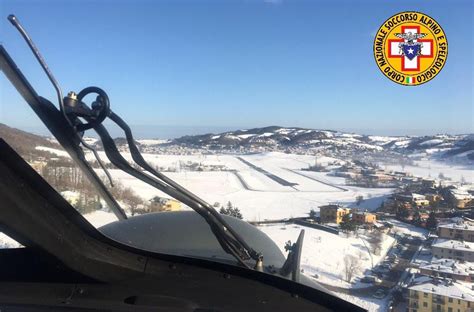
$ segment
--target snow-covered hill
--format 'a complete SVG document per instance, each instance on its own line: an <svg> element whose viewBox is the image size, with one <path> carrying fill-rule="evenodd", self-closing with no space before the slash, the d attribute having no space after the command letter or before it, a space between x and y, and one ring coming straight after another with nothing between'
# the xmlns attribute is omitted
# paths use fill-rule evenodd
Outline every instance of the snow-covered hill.
<svg viewBox="0 0 474 312"><path fill-rule="evenodd" d="M275 126L226 132L218 134L209 134L180 137L167 144L183 145L190 147L220 149L256 148L254 147L279 149L283 150L289 148L320 148L332 150L341 150L377 152L393 152L408 155L430 156L443 159L452 159L458 161L474 162L474 135L450 135L444 134L429 136L385 136L363 135L330 130L322 130L302 128L290 128Z"/></svg>
<svg viewBox="0 0 474 312"><path fill-rule="evenodd" d="M311 149L331 151L356 156L362 153L378 153L382 155L402 155L423 158L429 158L458 163L474 163L474 134L458 135L443 134L427 136L386 136L366 135L330 130L326 130L292 127L271 126L259 128L232 131L216 134L209 134L185 136L171 140L145 140L137 139L136 144L143 153L161 153L163 148L176 146L180 147L212 149L217 151L221 150L262 151L277 151L297 153L307 151ZM60 148L55 141L12 128L0 124L0 136L19 149L38 150L37 146L52 148ZM126 146L127 142L124 138L116 138L115 142L121 150L127 150ZM84 139L101 151L102 147L101 141L93 138Z"/></svg>
<svg viewBox="0 0 474 312"><path fill-rule="evenodd" d="M346 148L373 150L381 150L381 147L366 136L329 130L322 130L299 128L289 128L274 126L257 128L227 132L219 134L209 134L193 136L186 136L173 140L172 143L203 147L205 146L220 147L233 147L270 146L285 147L298 146L303 147L326 146L332 146L345 149Z"/></svg>

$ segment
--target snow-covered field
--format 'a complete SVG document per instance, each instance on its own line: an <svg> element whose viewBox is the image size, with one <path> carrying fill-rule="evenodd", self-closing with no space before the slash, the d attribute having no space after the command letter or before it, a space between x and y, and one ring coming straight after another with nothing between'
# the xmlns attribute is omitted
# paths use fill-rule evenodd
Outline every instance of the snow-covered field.
<svg viewBox="0 0 474 312"><path fill-rule="evenodd" d="M466 166L446 163L441 162L433 160L421 160L419 161L415 161L415 166L407 165L403 168L399 165L387 165L383 167L389 170L402 171L408 172L416 176L427 178L438 178L440 173L454 181L460 182L463 180L468 183L474 183L474 166L464 165Z"/></svg>
<svg viewBox="0 0 474 312"><path fill-rule="evenodd" d="M176 166L180 161L192 161L207 164L214 164L223 165L235 171L189 171L167 172L165 174L207 201L212 204L216 202L224 204L229 201L240 209L245 219L252 221L293 217L306 216L312 208L318 212L319 206L331 203L338 203L354 206L357 195L362 195L365 199L359 208L371 210L376 209L387 195L391 193L392 189L373 189L343 186L343 179L329 176L325 173L303 171L299 169L306 168L316 160L313 156L288 154L272 152L245 156L243 158L253 164L291 183L298 183L294 187L282 185L239 160L235 155L158 155L146 154L145 158L153 164L163 166ZM109 170L113 178L119 181L124 185L132 188L138 195L147 200L157 195L164 195L159 191L119 170ZM345 188L343 189L331 185L333 185ZM96 171L101 174L101 170Z"/></svg>
<svg viewBox="0 0 474 312"><path fill-rule="evenodd" d="M284 253L285 243L289 240L295 242L301 230L304 228L305 232L301 262L301 266L305 274L311 277L318 276L316 280L329 285L346 288L351 288L355 286L363 286L367 287L367 285L355 285L347 283L344 279L344 256L349 255L355 256L359 261L360 265L360 269L356 272L355 277L361 277L367 274L372 267L370 255L364 243L368 246L367 237L364 233L360 233L358 237L354 235L348 236L342 233L338 235L323 231L297 225L281 225L261 226L259 228L275 241ZM390 236L383 234L383 240L382 249L379 255L372 254L373 262L374 266L383 258L388 250L395 240Z"/></svg>
<svg viewBox="0 0 474 312"><path fill-rule="evenodd" d="M282 179L295 184L294 186L282 185L256 169L241 161L235 155L172 155L144 154L144 158L152 165L170 169L175 172L164 173L213 205L216 201L224 205L229 201L240 209L245 219L253 221L269 219L279 219L291 217L306 216L312 208L318 212L319 206L331 203L338 203L350 206L355 206L356 197L361 195L365 198L359 209L375 210L392 191L391 189L374 189L344 186L344 179L327 175L327 173L304 171L300 170L316 163L325 164L340 160L328 157L318 157L307 155L299 155L276 152L263 153L241 156L248 162ZM143 199L148 200L157 195L165 194L119 170L110 170L112 177L123 185L131 188ZM204 166L208 165L221 166L234 171L185 171L181 168L181 164L187 162L199 163ZM60 156L67 156L66 151L43 147L36 147ZM86 158L90 161L94 160L92 153L86 151ZM101 159L107 162L104 152L99 152ZM125 158L131 162L131 156L125 153ZM103 174L102 170L97 170L98 174Z"/></svg>
<svg viewBox="0 0 474 312"><path fill-rule="evenodd" d="M276 242L283 252L286 253L284 249L285 243L289 240L295 242L301 230L304 229L305 233L301 262L301 266L303 273L321 283L342 288L362 288L371 286L371 285L360 283L359 279L365 275L370 274L370 270L372 266L368 251L364 244L369 245L366 240L367 238L364 233L360 233L359 237L342 234L337 235L315 229L293 225L272 225L270 226L261 226L260 229ZM386 311L387 299L379 300L368 296L361 297L338 292L338 295L345 300L352 302L371 311ZM354 281L351 285L344 280L344 256L351 255L357 258L359 262L359 268L356 273ZM382 249L379 255L372 254L374 266L382 260L395 241L391 236L383 235Z"/></svg>
<svg viewBox="0 0 474 312"><path fill-rule="evenodd" d="M114 222L118 220L114 214L113 213L99 210L100 211L95 211L91 213L83 215L91 224L97 228L109 223Z"/></svg>
<svg viewBox="0 0 474 312"><path fill-rule="evenodd" d="M69 155L66 151L52 148L41 146L37 146L36 149L37 150L48 152L56 155L62 157L69 157Z"/></svg>
<svg viewBox="0 0 474 312"><path fill-rule="evenodd" d="M365 199L358 208L372 210L378 208L385 198L391 193L393 189L375 188L363 188L344 185L344 178L331 176L324 172L314 172L301 170L316 163L327 163L339 160L328 157L316 157L308 155L299 155L274 152L263 153L241 156L245 160L258 167L295 185L291 186L285 186L272 179L241 161L235 155L168 155L144 154L145 159L153 165L171 169L177 171L164 173L212 204L216 202L224 204L230 201L241 210L245 219L253 221L269 219L279 219L307 215L311 209L318 211L320 206L330 203L338 203L355 208L355 198L361 194ZM454 180L474 183L474 169L451 165L430 160L416 162L416 166L405 166L404 170L416 176L436 178L441 173ZM124 185L132 188L138 195L147 200L157 195L164 195L159 191L119 170L111 170L112 177ZM191 172L182 170L180 163L193 162L208 165L222 166L233 171L215 171ZM64 155L65 151L43 148L60 156ZM402 167L387 165L387 169L401 171ZM99 152L103 161L107 159L103 152ZM86 158L93 160L93 156L89 153ZM125 154L126 159L132 160L130 155ZM98 174L103 174L101 170L97 170Z"/></svg>
<svg viewBox="0 0 474 312"><path fill-rule="evenodd" d="M394 225L394 230L393 228L392 232L397 232L401 234L409 235L413 237L418 237L422 239L425 239L428 234L428 230L409 224L399 221L395 219L389 219L388 221Z"/></svg>

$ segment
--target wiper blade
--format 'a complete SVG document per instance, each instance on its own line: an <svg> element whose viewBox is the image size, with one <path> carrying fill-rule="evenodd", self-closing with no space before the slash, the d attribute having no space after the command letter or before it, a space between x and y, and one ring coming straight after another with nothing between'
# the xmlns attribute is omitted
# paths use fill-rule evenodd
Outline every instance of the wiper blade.
<svg viewBox="0 0 474 312"><path fill-rule="evenodd" d="M165 175L156 170L146 162L135 143L131 129L119 116L110 110L108 117L113 121L124 131L131 155L134 162L163 182L158 184L153 185L162 191L184 203L201 215L209 224L214 233L219 240L223 240L224 249L233 254L238 253L240 259L248 259L252 258L258 262L262 260L262 255L251 248L245 241L225 220L212 206L200 198ZM114 142L109 140L109 144L107 144L107 150L118 151L116 148L109 145L111 143L115 145ZM160 182L145 174L147 180L151 178L155 183ZM130 170L130 168L123 168L124 171ZM117 156L115 153L111 156ZM104 144L104 150L106 149Z"/></svg>
<svg viewBox="0 0 474 312"><path fill-rule="evenodd" d="M240 235L233 230L216 210L211 205L176 182L165 175L156 170L146 162L135 143L132 132L128 125L117 115L112 110L109 115L109 118L115 122L118 126L124 130L131 155L133 160L144 169L177 190L179 192L188 197L198 206L210 211L214 217L230 231L234 237L240 237ZM250 256L253 258L259 254L248 246L242 238L241 240L246 250L250 251Z"/></svg>

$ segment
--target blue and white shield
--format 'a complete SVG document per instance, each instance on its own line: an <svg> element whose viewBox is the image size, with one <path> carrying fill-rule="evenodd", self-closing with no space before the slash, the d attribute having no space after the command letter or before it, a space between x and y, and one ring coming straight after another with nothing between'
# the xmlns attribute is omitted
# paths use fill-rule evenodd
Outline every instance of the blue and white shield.
<svg viewBox="0 0 474 312"><path fill-rule="evenodd" d="M403 47L402 47L404 55L410 60L411 60L417 56L419 54L420 50L420 45L403 45Z"/></svg>

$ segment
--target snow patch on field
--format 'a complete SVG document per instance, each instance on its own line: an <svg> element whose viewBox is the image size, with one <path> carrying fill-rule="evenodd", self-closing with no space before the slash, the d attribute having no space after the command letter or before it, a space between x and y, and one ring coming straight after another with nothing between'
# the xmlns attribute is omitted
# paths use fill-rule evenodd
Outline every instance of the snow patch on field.
<svg viewBox="0 0 474 312"><path fill-rule="evenodd" d="M100 211L95 211L91 213L85 214L84 216L88 222L89 221L94 227L98 228L104 225L108 224L119 220L117 218L113 213L99 210Z"/></svg>
<svg viewBox="0 0 474 312"><path fill-rule="evenodd" d="M364 246L364 242L368 245L366 235L360 233L359 237L342 234L337 235L324 231L296 225L273 225L269 226L262 226L258 228L274 240L283 253L285 244L289 240L295 242L301 230L304 229L305 233L301 263L302 268L305 274L311 277L317 276L318 281L338 287L349 288L355 286L343 280L344 260L344 255L351 255L360 260L360 269L355 276L362 277L371 269L371 263L370 256L367 250ZM372 254L374 266L382 259L395 240L390 236L383 234L382 252L378 255Z"/></svg>
<svg viewBox="0 0 474 312"><path fill-rule="evenodd" d="M266 170L271 173L298 184L294 187L281 185L264 174L250 167L232 155L165 155L145 154L146 160L156 166L174 168L178 172L165 172L163 173L213 205L216 201L225 205L229 200L242 211L244 219L254 221L268 219L279 219L291 217L307 216L311 208L319 212L319 206L331 203L354 205L356 196L361 195L366 199L358 208L372 210L378 208L383 199L391 193L393 189L373 189L344 186L344 178L330 176L325 173L298 170L314 164L316 157L309 155L298 155L273 152L243 156L247 161ZM149 200L155 196L168 196L148 185L119 170L111 169L110 172L114 180L119 181L122 185L132 188L142 199ZM180 163L189 161L207 164L222 165L236 172L226 171L180 171ZM295 170L311 178L305 177L289 170ZM336 188L330 185L344 187L347 191ZM99 175L103 175L102 170L95 170ZM323 158L329 162L337 159ZM310 178L317 179L325 183L316 181ZM126 153L125 158L131 157Z"/></svg>
<svg viewBox="0 0 474 312"><path fill-rule="evenodd" d="M385 166L388 170L409 172L415 176L426 178L437 178L441 172L445 177L447 177L454 181L460 182L464 179L468 183L474 183L474 166L467 166L453 165L433 160L421 160L419 161L415 161L415 165L407 165L403 167L403 169L401 165L389 165Z"/></svg>
<svg viewBox="0 0 474 312"><path fill-rule="evenodd" d="M428 146L437 145L443 143L444 141L440 139L433 139L425 141L419 144L422 146Z"/></svg>
<svg viewBox="0 0 474 312"><path fill-rule="evenodd" d="M399 221L395 219L390 219L386 221L388 221L394 225L394 227L398 232L403 234L421 238L421 239L425 239L428 234L428 230L406 223Z"/></svg>
<svg viewBox="0 0 474 312"><path fill-rule="evenodd" d="M256 135L257 134L242 134L237 136L240 138L245 139L246 139L250 137L252 137Z"/></svg>
<svg viewBox="0 0 474 312"><path fill-rule="evenodd" d="M157 139L141 139L137 140L137 142L143 145L150 146L155 145L164 144L169 142L169 140Z"/></svg>
<svg viewBox="0 0 474 312"><path fill-rule="evenodd" d="M342 299L353 303L365 309L370 312L384 312L388 311L388 303L386 298L383 300L379 300L374 298L368 297L363 297L363 298L343 293L337 293L338 296Z"/></svg>
<svg viewBox="0 0 474 312"><path fill-rule="evenodd" d="M35 149L38 150L45 151L61 157L70 157L68 153L66 151L52 148L47 147L43 146L36 146Z"/></svg>
<svg viewBox="0 0 474 312"><path fill-rule="evenodd" d="M354 283L350 284L343 280L344 264L344 255L351 255L358 258L360 262L360 269L355 276L359 278L369 273L371 266L371 261L367 250L364 246L362 239L366 239L366 236L362 234L358 237L352 236L347 237L345 234L336 235L324 231L295 225L281 225L262 226L258 228L274 240L283 253L287 254L284 249L285 243L289 240L295 242L301 230L304 229L305 231L301 261L301 266L304 274L322 283L338 287L347 288L360 287L365 284ZM370 311L386 311L387 300L378 300L374 298L360 297L337 292L337 295L343 299L365 308ZM372 255L374 264L375 265L383 259L388 251L395 241L392 237L384 234L382 248L380 255Z"/></svg>

